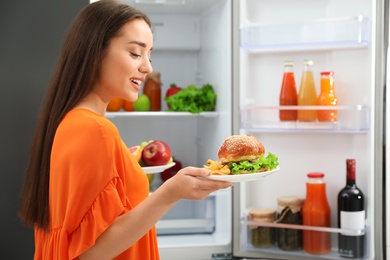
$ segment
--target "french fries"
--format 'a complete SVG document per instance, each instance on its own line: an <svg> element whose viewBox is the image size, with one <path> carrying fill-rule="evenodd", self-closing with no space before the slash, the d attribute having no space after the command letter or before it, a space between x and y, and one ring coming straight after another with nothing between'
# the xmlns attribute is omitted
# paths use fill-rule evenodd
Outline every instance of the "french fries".
<svg viewBox="0 0 390 260"><path fill-rule="evenodd" d="M204 165L204 168L209 169L212 171L212 175L227 175L231 174L231 172L228 166L229 165L222 165L220 162L209 159L207 162L207 165Z"/></svg>

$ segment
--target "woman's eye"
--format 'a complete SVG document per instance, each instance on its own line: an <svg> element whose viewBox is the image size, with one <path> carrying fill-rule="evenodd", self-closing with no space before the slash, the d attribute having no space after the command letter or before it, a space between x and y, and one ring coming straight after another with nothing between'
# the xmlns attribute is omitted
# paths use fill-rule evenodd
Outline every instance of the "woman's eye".
<svg viewBox="0 0 390 260"><path fill-rule="evenodd" d="M141 55L131 52L130 51L131 56L139 58L137 57L141 57Z"/></svg>

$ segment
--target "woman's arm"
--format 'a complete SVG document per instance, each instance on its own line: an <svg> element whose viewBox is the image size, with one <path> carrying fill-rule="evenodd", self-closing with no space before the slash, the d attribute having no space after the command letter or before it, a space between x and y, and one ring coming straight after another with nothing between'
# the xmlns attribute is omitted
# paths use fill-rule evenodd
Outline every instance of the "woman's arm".
<svg viewBox="0 0 390 260"><path fill-rule="evenodd" d="M182 199L193 199L198 200L206 198L210 193L223 188L231 187L233 184L229 182L225 182L209 180L201 177L209 175L209 171L201 168L187 167L177 173L176 175L165 182L145 200L133 209L117 218L97 239L95 245L90 248L79 257L80 260L91 259L111 259L123 252L136 242L161 219L166 212L177 202Z"/></svg>

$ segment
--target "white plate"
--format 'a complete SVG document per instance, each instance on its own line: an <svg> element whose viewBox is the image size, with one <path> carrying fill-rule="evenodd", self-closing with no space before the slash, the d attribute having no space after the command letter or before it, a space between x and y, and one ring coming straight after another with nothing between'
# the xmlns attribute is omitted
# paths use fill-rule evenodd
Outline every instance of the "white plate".
<svg viewBox="0 0 390 260"><path fill-rule="evenodd" d="M167 169L170 168L176 164L176 163L173 162L173 163L165 165L158 166L142 167L143 171L147 174L152 174L162 172Z"/></svg>
<svg viewBox="0 0 390 260"><path fill-rule="evenodd" d="M279 170L280 168L278 165L275 169L268 171L256 173L238 174L231 175L233 174L227 175L211 175L207 177L210 179L223 181L236 182L240 182L253 181L258 180L267 176Z"/></svg>

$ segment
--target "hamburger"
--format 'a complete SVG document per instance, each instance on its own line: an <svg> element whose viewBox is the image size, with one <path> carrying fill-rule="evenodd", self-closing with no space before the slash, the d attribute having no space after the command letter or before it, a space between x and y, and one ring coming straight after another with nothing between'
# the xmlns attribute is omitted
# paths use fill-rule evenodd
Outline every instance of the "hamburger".
<svg viewBox="0 0 390 260"><path fill-rule="evenodd" d="M278 159L274 154L269 152L267 156L265 156L265 149L262 143L255 137L251 135L233 135L225 139L218 151L218 155L220 162L215 162L211 160L208 160L208 166L205 167L212 170L212 174L216 175L235 174L247 174L272 170L278 166Z"/></svg>

